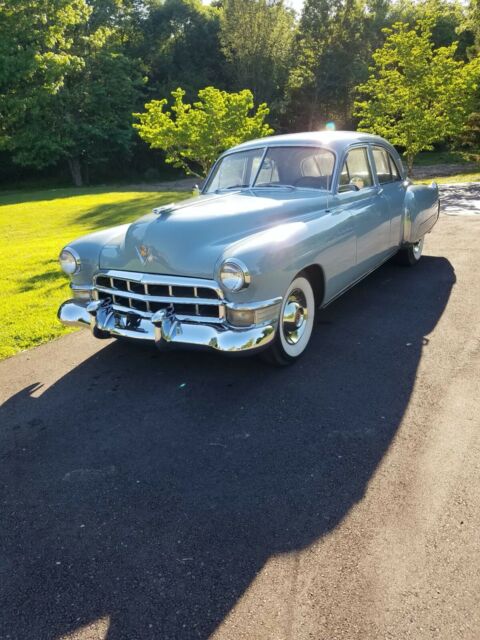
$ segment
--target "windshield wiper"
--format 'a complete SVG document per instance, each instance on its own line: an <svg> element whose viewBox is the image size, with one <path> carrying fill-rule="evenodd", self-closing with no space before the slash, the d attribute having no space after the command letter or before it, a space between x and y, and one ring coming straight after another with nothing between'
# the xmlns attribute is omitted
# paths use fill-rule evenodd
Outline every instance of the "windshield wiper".
<svg viewBox="0 0 480 640"><path fill-rule="evenodd" d="M227 187L223 187L218 189L217 188L215 192L217 193L225 190L229 190L247 188L251 186L248 184L235 184L237 185L232 185Z"/></svg>
<svg viewBox="0 0 480 640"><path fill-rule="evenodd" d="M263 183L259 185L255 185L252 187L256 189L261 188L280 188L284 189L285 188L294 190L298 188L297 187L293 185L286 184L270 183Z"/></svg>

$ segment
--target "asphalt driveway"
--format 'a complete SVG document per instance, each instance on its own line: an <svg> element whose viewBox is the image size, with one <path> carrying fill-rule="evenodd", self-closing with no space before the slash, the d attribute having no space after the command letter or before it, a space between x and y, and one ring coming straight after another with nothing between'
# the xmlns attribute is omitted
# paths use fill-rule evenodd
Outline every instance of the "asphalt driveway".
<svg viewBox="0 0 480 640"><path fill-rule="evenodd" d="M16 640L70 639L155 640L200 638L270 640L478 639L480 624L480 416L480 216L443 216L424 246L426 255L414 270L387 264L320 314L309 353L291 369L272 369L255 359L234 360L203 353L160 353L110 341L97 341L82 331L0 363L0 638Z"/></svg>
<svg viewBox="0 0 480 640"><path fill-rule="evenodd" d="M480 182L476 183L468 183L448 184L440 185L440 190L442 207L442 211L449 215L480 215Z"/></svg>

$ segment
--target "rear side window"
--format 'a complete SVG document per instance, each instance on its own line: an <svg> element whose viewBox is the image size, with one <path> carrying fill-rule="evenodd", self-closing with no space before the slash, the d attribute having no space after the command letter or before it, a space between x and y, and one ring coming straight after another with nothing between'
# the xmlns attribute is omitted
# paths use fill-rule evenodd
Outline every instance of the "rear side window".
<svg viewBox="0 0 480 640"><path fill-rule="evenodd" d="M372 151L374 160L379 183L382 184L401 180L400 174L394 161L390 153L385 149L381 147L377 147L373 146Z"/></svg>
<svg viewBox="0 0 480 640"><path fill-rule="evenodd" d="M359 190L373 186L373 181L366 148L358 148L352 149L348 154L342 169L340 177L340 187L346 185L355 185Z"/></svg>

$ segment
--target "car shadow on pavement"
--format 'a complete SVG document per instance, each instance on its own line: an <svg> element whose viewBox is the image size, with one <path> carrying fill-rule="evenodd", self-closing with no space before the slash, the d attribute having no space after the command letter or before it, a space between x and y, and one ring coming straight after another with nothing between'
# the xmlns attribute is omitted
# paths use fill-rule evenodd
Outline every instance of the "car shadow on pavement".
<svg viewBox="0 0 480 640"><path fill-rule="evenodd" d="M31 385L7 401L0 410L0 430L12 430L17 445L0 452L2 497L0 585L0 637L23 640L57 639L101 618L109 618L108 640L209 638L271 556L304 548L335 528L360 499L400 425L409 401L423 349L428 349L428 336L445 310L456 275L446 258L425 256L414 270L387 264L320 314L309 351L293 368L273 369L255 359L230 359L206 353L177 352L164 354L113 342L34 398Z"/></svg>

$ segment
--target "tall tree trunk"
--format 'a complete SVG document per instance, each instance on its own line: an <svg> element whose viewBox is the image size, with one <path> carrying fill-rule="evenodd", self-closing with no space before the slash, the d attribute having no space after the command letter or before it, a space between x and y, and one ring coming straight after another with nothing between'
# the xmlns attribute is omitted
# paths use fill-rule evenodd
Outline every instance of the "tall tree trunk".
<svg viewBox="0 0 480 640"><path fill-rule="evenodd" d="M79 158L75 157L73 158L68 158L68 163L70 171L74 185L78 187L83 186L82 176L81 169L81 164Z"/></svg>
<svg viewBox="0 0 480 640"><path fill-rule="evenodd" d="M407 171L408 177L413 177L413 168L414 160L415 156L407 154L406 156L407 166Z"/></svg>

